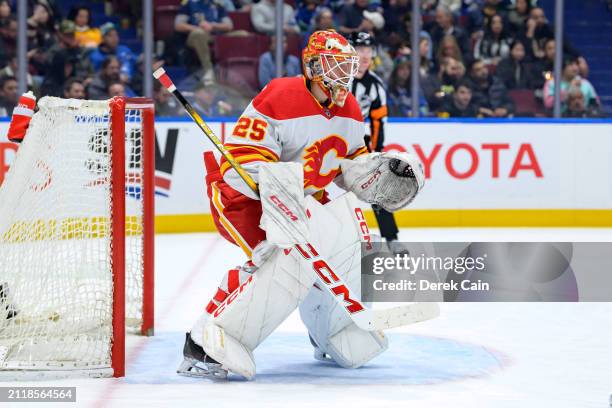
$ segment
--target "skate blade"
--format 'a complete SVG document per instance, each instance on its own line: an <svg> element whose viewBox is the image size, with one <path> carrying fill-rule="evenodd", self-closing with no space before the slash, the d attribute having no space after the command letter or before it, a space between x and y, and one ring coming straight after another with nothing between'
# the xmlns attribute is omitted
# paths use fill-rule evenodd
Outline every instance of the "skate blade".
<svg viewBox="0 0 612 408"><path fill-rule="evenodd" d="M333 359L328 355L320 350L321 349L316 348L314 351L314 358L319 361L328 362L333 362Z"/></svg>
<svg viewBox="0 0 612 408"><path fill-rule="evenodd" d="M193 359L185 358L177 370L177 374L184 376L195 378L205 378L215 380L227 380L228 371L222 368L220 364L206 363Z"/></svg>

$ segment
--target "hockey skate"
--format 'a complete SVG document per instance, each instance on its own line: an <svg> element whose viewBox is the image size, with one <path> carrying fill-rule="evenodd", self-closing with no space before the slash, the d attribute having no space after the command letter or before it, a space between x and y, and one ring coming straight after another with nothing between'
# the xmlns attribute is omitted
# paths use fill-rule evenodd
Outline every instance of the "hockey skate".
<svg viewBox="0 0 612 408"><path fill-rule="evenodd" d="M333 359L327 354L321 350L314 340L310 334L309 333L309 338L312 345L314 349L314 358L319 361L329 362L333 362Z"/></svg>
<svg viewBox="0 0 612 408"><path fill-rule="evenodd" d="M225 380L229 372L223 368L221 364L207 355L202 348L191 339L190 333L186 333L186 338L183 352L184 360L177 369L177 373L180 375L199 378L207 378L217 380Z"/></svg>

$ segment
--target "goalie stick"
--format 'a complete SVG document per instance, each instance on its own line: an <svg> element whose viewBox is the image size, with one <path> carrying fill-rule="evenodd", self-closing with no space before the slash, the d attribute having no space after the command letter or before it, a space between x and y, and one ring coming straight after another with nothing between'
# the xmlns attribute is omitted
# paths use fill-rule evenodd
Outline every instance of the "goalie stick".
<svg viewBox="0 0 612 408"><path fill-rule="evenodd" d="M293 246L297 253L310 263L319 283L319 287L325 287L337 302L342 305L344 310L355 324L361 329L369 331L378 331L411 324L435 318L439 315L439 308L437 303L417 303L399 306L387 309L368 309L352 293L341 277L337 275L329 264L310 242L301 229L294 227L290 213L280 210L275 213L275 223L282 227L285 231L295 242ZM266 200L279 200L289 204L293 199L288 193L281 197L261 197L258 186L253 179L241 166L176 87L169 76L163 68L159 68L152 74L167 90L175 96L193 120L255 194ZM280 181L271 176L272 181L278 184L278 191L285 191Z"/></svg>

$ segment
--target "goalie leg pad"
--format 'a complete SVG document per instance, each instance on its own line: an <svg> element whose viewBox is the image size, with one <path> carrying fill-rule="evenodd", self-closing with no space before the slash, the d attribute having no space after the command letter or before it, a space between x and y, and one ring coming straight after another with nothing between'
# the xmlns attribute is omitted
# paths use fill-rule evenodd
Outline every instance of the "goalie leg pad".
<svg viewBox="0 0 612 408"><path fill-rule="evenodd" d="M256 367L252 351L242 343L229 334L221 327L212 322L208 322L203 329L202 347L208 356L221 363L222 368L234 373L238 374L250 380L255 376Z"/></svg>
<svg viewBox="0 0 612 408"><path fill-rule="evenodd" d="M297 307L308 294L315 282L315 275L310 268L313 266L304 261L295 249L285 250L277 248L258 268L248 265L237 275L241 284L236 287L227 280L227 295L215 296L214 307L209 307L210 313L204 313L196 323L191 332L193 340L201 346L207 354L232 371L250 375L249 363L237 367L234 361L244 359L244 352L237 348L226 348L223 353L216 353L204 339L207 327L212 324L223 330L224 336L241 344L251 353ZM306 199L306 205L311 216L308 222L310 235L313 243L323 250L336 271L345 276L350 268L360 267L359 253L361 239L369 239L366 228L362 227L363 220L356 220L357 216L350 215L358 208L356 199L353 194L348 194L324 206L311 198ZM220 287L221 292L225 291L225 280ZM244 274L245 270L252 270L251 274ZM343 213L344 217L339 217L337 213Z"/></svg>
<svg viewBox="0 0 612 408"><path fill-rule="evenodd" d="M241 284L230 293L217 305L213 308L202 314L191 330L191 335L194 341L201 346L206 354L218 362L226 369L250 379L254 376L255 368L252 352L269 334L281 324L307 294L315 279L313 274L308 270L303 269L296 259L278 248L262 265L246 277Z"/></svg>
<svg viewBox="0 0 612 408"><path fill-rule="evenodd" d="M328 293L313 287L307 297L301 304L299 309L301 318L308 329L310 336L317 346L315 353L327 355L340 366L346 368L356 368L365 364L388 348L388 341L382 331L366 331L357 327L338 306Z"/></svg>
<svg viewBox="0 0 612 408"><path fill-rule="evenodd" d="M355 325L329 293L314 286L300 305L300 315L312 339L316 344L315 356L328 356L343 368L356 368L366 363L387 349L388 345L387 338L380 332L362 330ZM353 193L348 193L323 206L309 207L310 212L314 214L324 209L327 214L332 216L323 224L330 227L325 230L328 235L330 230L341 229L340 234L335 238L337 242L328 242L324 248L330 248L329 259L353 293L360 293L361 283L361 270L360 257L361 241L373 245L374 237L370 234L358 201Z"/></svg>

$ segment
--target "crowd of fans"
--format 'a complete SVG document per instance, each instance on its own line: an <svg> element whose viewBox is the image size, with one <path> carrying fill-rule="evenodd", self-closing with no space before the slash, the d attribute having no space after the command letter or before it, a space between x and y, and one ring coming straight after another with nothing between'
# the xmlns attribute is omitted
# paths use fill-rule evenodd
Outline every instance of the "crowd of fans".
<svg viewBox="0 0 612 408"><path fill-rule="evenodd" d="M375 55L372 68L385 82L389 96L389 110L392 116L409 116L415 108L424 116L455 117L506 117L535 114L517 109L515 90L527 90L540 105L542 114L551 114L555 87L552 73L555 56L554 30L536 0L421 0L423 28L419 35L418 50L411 50L411 0L298 0L285 2L283 31L286 36L299 36L302 44L314 30L335 29L345 35L366 30L376 38ZM28 86L37 96L52 95L73 98L103 99L119 95L134 96L142 93L142 58L122 43L119 30L111 21L93 28L90 8L86 4L63 11L60 0L29 0L27 26L28 48ZM228 13L237 10L248 12L255 32L270 36L270 50L259 56L258 75L260 89L275 77L275 0L183 0L174 23L175 36L165 46L175 56L178 47L192 54L192 71L197 80L189 82L194 105L205 115L237 114L243 107L227 101L221 89L212 46L216 37L221 35L244 36L244 30L236 30ZM588 61L564 39L562 81L560 85L563 115L567 117L601 117L603 113L595 88L588 80L589 70ZM9 115L17 102L16 57L17 26L12 1L0 0L0 115ZM159 115L181 115L181 109L164 89L155 83L154 95ZM419 101L411 101L411 58L416 51L420 57L419 76L420 80ZM285 41L285 75L299 75L302 67L299 58L288 54ZM155 66L162 64L167 55L158 55Z"/></svg>

